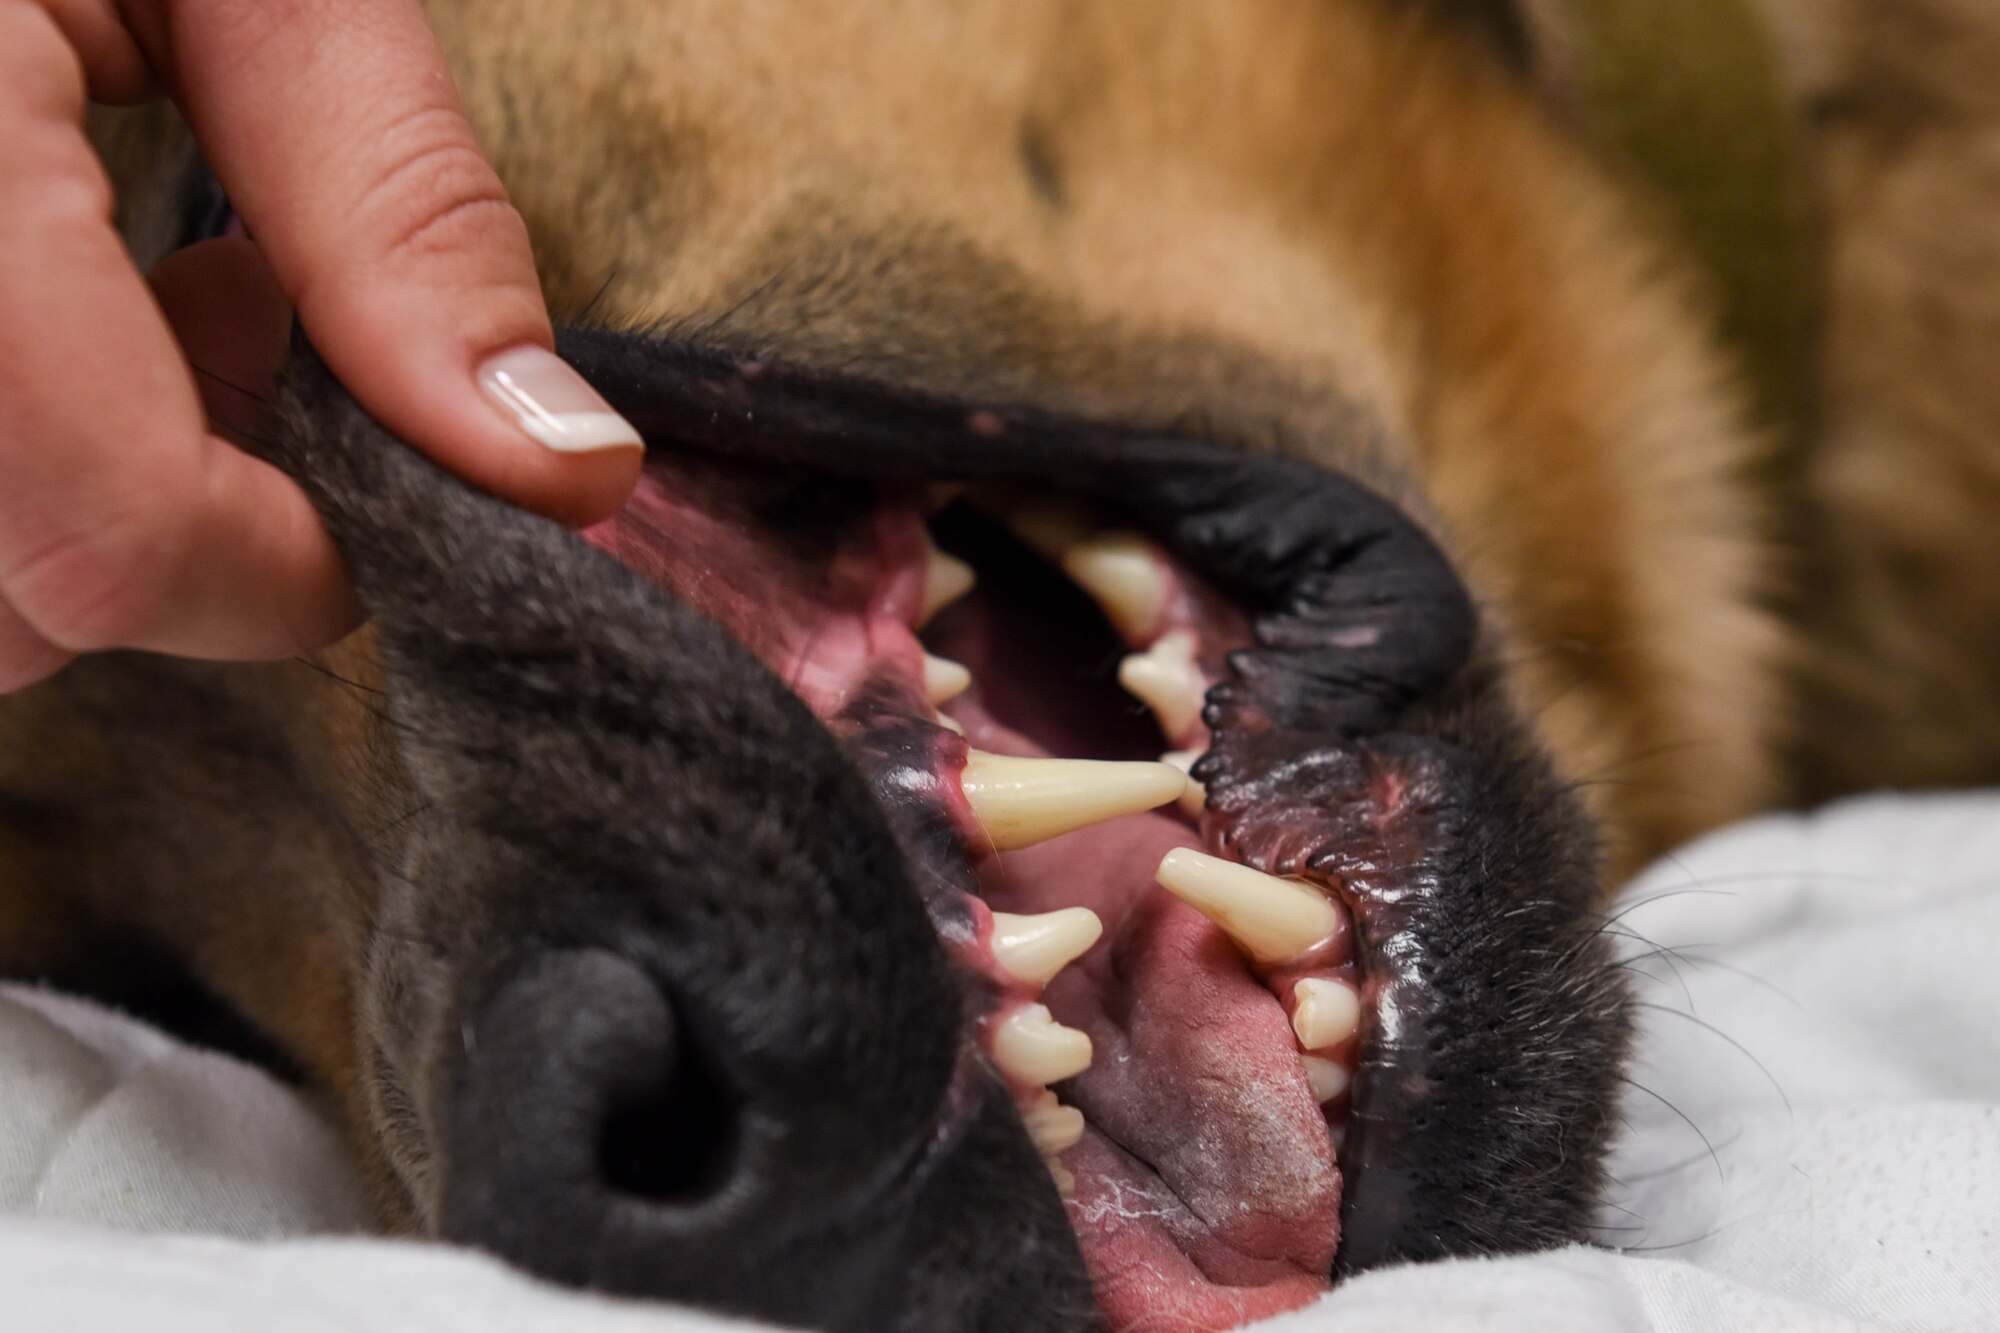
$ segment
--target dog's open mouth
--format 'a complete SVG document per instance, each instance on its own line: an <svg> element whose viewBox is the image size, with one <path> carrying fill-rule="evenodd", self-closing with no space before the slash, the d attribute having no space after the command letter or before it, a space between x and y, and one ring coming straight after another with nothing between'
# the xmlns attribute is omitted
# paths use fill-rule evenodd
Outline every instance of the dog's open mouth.
<svg viewBox="0 0 2000 1333"><path fill-rule="evenodd" d="M1225 1328L1299 1304L1328 1285L1339 1231L1340 1175L1335 1163L1357 1064L1361 1011L1351 921L1332 884L1271 876L1232 859L1223 820L1203 820L1202 788L1184 772L1209 748L1202 697L1230 651L1248 644L1246 620L1153 542L1046 499L999 495L982 508L960 500L932 516L922 495L773 495L679 460L658 458L625 513L591 533L592 541L705 609L757 652L850 746L888 811L943 937L968 978L968 1031L1009 1086L1063 1196L1111 1326Z"/></svg>
<svg viewBox="0 0 2000 1333"><path fill-rule="evenodd" d="M451 1114L441 1229L563 1279L847 1328L1082 1327L1085 1269L1101 1321L1117 1329L1223 1329L1303 1303L1340 1274L1395 1260L1543 1247L1585 1234L1615 1105L1626 1005L1593 911L1596 881L1588 821L1521 719L1473 601L1430 536L1401 506L1336 470L1197 440L995 413L623 334L568 332L564 349L650 443L646 480L622 514L586 535L620 570L542 523L453 491L398 445L367 453L361 421L292 463L316 490L365 586L399 587L377 616L417 764L484 858L432 869L499 885L526 916L490 926L531 958L469 1010L481 1057L457 1061L436 1093ZM396 510L348 498L384 493L450 506L452 531L489 533L505 552L466 565L463 535L409 548ZM636 1116L676 1098L716 1108L715 1131L651 1145ZM519 1106L524 1081L562 1126L608 1113L600 1157L580 1156ZM618 1051L666 1053L682 1043L681 1073L627 1069ZM548 779L598 793L577 813L540 799ZM625 1169L651 1160L721 1153L669 1175ZM510 1061L507 1052L554 1052L561 1078ZM516 718L500 753L479 725ZM615 1013L632 1032L601 1051ZM616 990L593 1011L576 987Z"/></svg>

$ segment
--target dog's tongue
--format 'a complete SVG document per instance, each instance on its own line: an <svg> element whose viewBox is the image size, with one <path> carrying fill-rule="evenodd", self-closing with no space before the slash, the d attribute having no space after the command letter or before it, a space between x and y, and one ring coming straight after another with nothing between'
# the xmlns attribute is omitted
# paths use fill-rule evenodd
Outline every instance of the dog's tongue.
<svg viewBox="0 0 2000 1333"><path fill-rule="evenodd" d="M1171 847L1199 845L1193 831L1169 816L1125 817L994 859L981 871L985 897L997 910L1032 912L1079 904L1094 909L1106 925L1104 943L1050 984L1045 1000L1059 1020L1088 1032L1095 1048L1091 1069L1058 1089L1063 1101L1081 1108L1090 1124L1084 1140L1062 1157L1077 1183L1069 1205L1107 1322L1115 1330L1224 1329L1299 1306L1327 1288L1337 1241L1340 1182L1324 1117L1308 1085L1283 1007L1216 926L1154 885L1153 870ZM1020 751L1026 743L963 715L975 743Z"/></svg>

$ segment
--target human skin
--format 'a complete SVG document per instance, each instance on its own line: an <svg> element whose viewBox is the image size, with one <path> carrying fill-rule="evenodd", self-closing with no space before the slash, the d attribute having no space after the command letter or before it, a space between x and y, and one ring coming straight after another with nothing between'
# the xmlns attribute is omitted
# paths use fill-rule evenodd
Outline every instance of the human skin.
<svg viewBox="0 0 2000 1333"><path fill-rule="evenodd" d="M618 508L639 472L639 442L550 351L551 333L522 222L475 143L433 37L415 0L0 0L0 692L36 681L85 651L127 647L214 658L280 657L319 646L350 630L360 617L339 558L303 494L278 471L238 450L211 425L205 393L267 383L284 355L292 316L369 411L442 464L503 498L571 523L591 523ZM140 275L113 230L111 189L82 129L89 101L128 104L165 96L178 104L249 233L193 246ZM549 445L548 414L595 428ZM513 409L496 400L496 369L512 371ZM548 413L522 412L520 384Z"/></svg>

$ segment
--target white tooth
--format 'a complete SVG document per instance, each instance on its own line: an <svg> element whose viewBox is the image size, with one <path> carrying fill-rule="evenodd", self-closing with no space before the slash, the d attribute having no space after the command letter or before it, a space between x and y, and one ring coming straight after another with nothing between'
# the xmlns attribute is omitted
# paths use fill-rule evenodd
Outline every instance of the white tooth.
<svg viewBox="0 0 2000 1333"><path fill-rule="evenodd" d="M1161 754L1161 761L1167 763L1189 775L1187 786L1180 797L1179 804L1182 811L1192 818L1199 819L1205 808L1206 795L1204 786L1192 778L1191 769L1204 752L1193 750L1175 750Z"/></svg>
<svg viewBox="0 0 2000 1333"><path fill-rule="evenodd" d="M1002 1071L1023 1083L1047 1085L1072 1077L1089 1068L1093 1048L1088 1034L1056 1023L1047 1007L1038 1003L1018 1007L996 1026L992 1039L992 1055Z"/></svg>
<svg viewBox="0 0 2000 1333"><path fill-rule="evenodd" d="M1316 1100L1323 1105L1332 1101L1344 1093L1349 1085L1349 1076L1345 1068L1336 1062L1312 1055L1303 1055L1302 1060L1309 1083Z"/></svg>
<svg viewBox="0 0 2000 1333"><path fill-rule="evenodd" d="M1052 1096L1023 1113L1023 1118L1031 1138L1043 1155L1053 1157L1075 1146L1084 1133L1086 1122L1083 1113L1076 1108L1061 1105Z"/></svg>
<svg viewBox="0 0 2000 1333"><path fill-rule="evenodd" d="M1046 913L1023 915L994 912L991 945L997 964L1015 979L1039 987L1047 984L1059 971L1091 948L1102 935L1102 925L1096 914L1087 908L1072 907Z"/></svg>
<svg viewBox="0 0 2000 1333"><path fill-rule="evenodd" d="M1120 816L1152 809L1176 799L1185 788L1186 776L1166 764L1012 757L972 750L961 774L961 786L975 816L996 851L1024 848L1066 832Z"/></svg>
<svg viewBox="0 0 2000 1333"><path fill-rule="evenodd" d="M949 716L940 715L937 720L937 724L961 736L965 735L964 726Z"/></svg>
<svg viewBox="0 0 2000 1333"><path fill-rule="evenodd" d="M1259 962L1270 964L1292 960L1323 940L1339 926L1338 910L1324 895L1306 885L1272 876L1242 865L1190 849L1178 848L1166 854L1155 873L1158 883L1220 926L1235 942Z"/></svg>
<svg viewBox="0 0 2000 1333"><path fill-rule="evenodd" d="M934 548L929 553L926 565L921 607L917 623L919 628L925 625L942 609L971 591L976 582L976 576L970 565Z"/></svg>
<svg viewBox="0 0 2000 1333"><path fill-rule="evenodd" d="M1046 1160L1047 1167L1061 1197L1066 1200L1073 1196L1075 1188L1075 1177L1058 1161L1052 1158Z"/></svg>
<svg viewBox="0 0 2000 1333"><path fill-rule="evenodd" d="M1306 978L1297 982L1294 989L1295 1006L1292 1018L1294 1030L1303 1048L1309 1051L1333 1047L1353 1036L1358 1027L1360 1014L1359 996L1353 987L1340 980Z"/></svg>
<svg viewBox="0 0 2000 1333"><path fill-rule="evenodd" d="M922 664L924 685L929 703L936 706L962 694L972 684L972 675L968 668L957 662L925 653Z"/></svg>
<svg viewBox="0 0 2000 1333"><path fill-rule="evenodd" d="M1117 677L1126 690L1151 708L1164 735L1171 741L1184 737L1198 721L1204 701L1205 680L1194 659L1195 639L1187 630L1176 630L1163 636L1143 653L1130 654L1121 661Z"/></svg>
<svg viewBox="0 0 2000 1333"><path fill-rule="evenodd" d="M1071 545L1062 555L1061 564L1066 573L1098 603L1119 633L1129 641L1144 641L1152 631L1165 604L1168 588L1163 568L1153 545L1138 534L1120 531L1100 532Z"/></svg>

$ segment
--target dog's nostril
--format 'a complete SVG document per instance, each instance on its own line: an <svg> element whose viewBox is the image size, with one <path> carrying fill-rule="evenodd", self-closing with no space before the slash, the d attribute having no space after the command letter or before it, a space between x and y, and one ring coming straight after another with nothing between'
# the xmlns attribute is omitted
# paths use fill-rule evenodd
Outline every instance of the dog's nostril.
<svg viewBox="0 0 2000 1333"><path fill-rule="evenodd" d="M735 1162L742 1107L698 1050L683 1042L663 1088L613 1108L604 1125L598 1162L605 1181L612 1189L656 1203L692 1204L712 1195L729 1181Z"/></svg>

